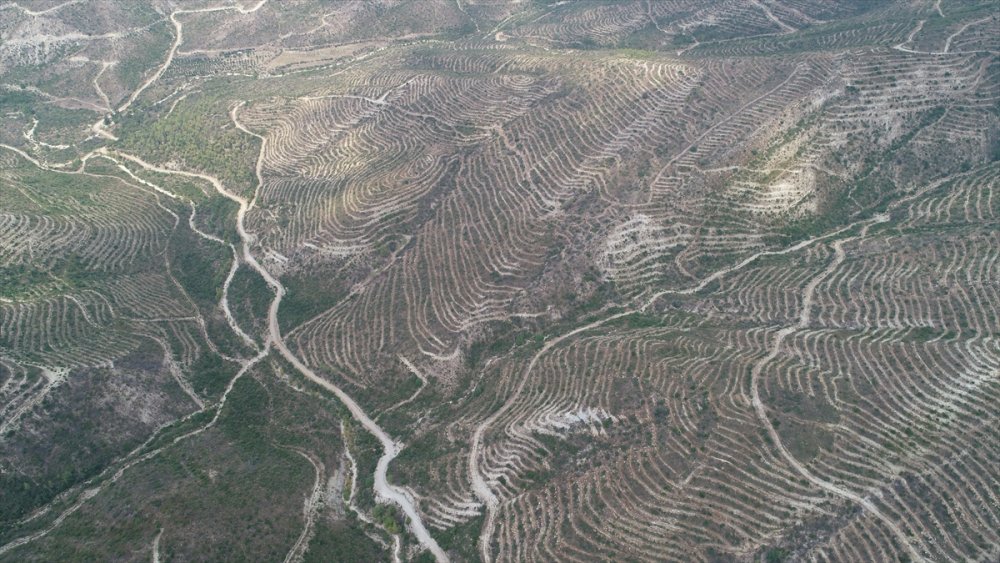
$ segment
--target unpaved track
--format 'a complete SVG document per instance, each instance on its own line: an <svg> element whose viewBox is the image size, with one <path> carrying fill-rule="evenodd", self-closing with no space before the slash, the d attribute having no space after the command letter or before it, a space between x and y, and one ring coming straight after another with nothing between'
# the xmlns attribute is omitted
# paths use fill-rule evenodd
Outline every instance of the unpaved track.
<svg viewBox="0 0 1000 563"><path fill-rule="evenodd" d="M941 54L949 53L951 45L954 39L964 33L968 28L978 24L986 22L990 20L992 16L990 16L967 23L961 28L947 38Z"/></svg>
<svg viewBox="0 0 1000 563"><path fill-rule="evenodd" d="M83 2L83 0L69 0L69 1L56 5L46 9L38 10L31 10L20 5L16 2L13 2L0 6L0 8L11 8L18 9L27 15L34 17L40 16L57 11L65 7Z"/></svg>
<svg viewBox="0 0 1000 563"><path fill-rule="evenodd" d="M513 393L502 406L489 417L477 426L474 432L471 449L469 456L469 469L474 493L486 506L487 516L480 539L480 548L483 560L488 561L492 560L489 543L490 532L494 524L496 512L499 502L486 482L479 467L482 449L482 439L487 429L501 416L514 406L525 386L529 375L540 357L553 347L570 337L604 324L610 321L633 313L633 311L626 311L588 324L552 339L546 342L543 346L532 358L522 374L521 380Z"/></svg>
<svg viewBox="0 0 1000 563"><path fill-rule="evenodd" d="M760 397L760 374L780 353L783 342L790 335L800 330L807 328L810 320L813 299L817 286L838 268L847 257L842 246L851 238L834 241L835 258L823 271L811 279L803 291L802 310L798 324L779 330L775 336L769 353L754 364L751 369L751 400L760 423L767 431L772 442L785 461L813 485L835 495L857 503L886 526L892 532L913 561L925 561L911 544L908 538L893 520L889 518L870 500L834 483L826 481L814 475L797 460L787 449L773 424L768 419L767 410ZM879 222L888 221L888 216L881 216L874 221ZM867 225L861 234L862 238L867 230Z"/></svg>
<svg viewBox="0 0 1000 563"><path fill-rule="evenodd" d="M479 540L479 545L483 561L492 561L489 539L495 522L495 516L499 501L488 486L479 466L483 446L482 440L486 430L504 413L512 408L526 384L529 375L540 357L556 345L574 335L596 328L616 319L649 309L661 297L669 294L688 295L702 290L714 281L728 274L743 268L764 256L785 254L802 249L824 239L835 236L852 228L859 223L855 223L819 237L811 238L777 251L763 251L754 254L733 266L719 270L708 276L695 286L678 290L664 290L653 295L640 307L612 315L590 323L547 341L543 346L532 358L522 374L521 380L513 393L498 410L476 427L469 456L469 470L473 492L486 506L487 514Z"/></svg>
<svg viewBox="0 0 1000 563"><path fill-rule="evenodd" d="M399 506L409 519L410 528L420 543L434 555L437 561L448 561L448 557L429 533L415 507L414 501L405 491L393 487L387 480L388 465L400 453L401 445L396 442L344 391L316 373L297 358L287 346L281 334L277 315L285 290L281 282L257 262L249 250L253 237L244 230L244 217L250 206L246 200L227 191L218 180L211 178L212 183L220 193L238 203L240 207L237 217L237 229L243 244L244 258L265 280L276 293L268 312L268 340L281 354L290 363L305 377L336 395L361 425L369 432L378 438L384 453L377 463L374 487L377 495ZM231 112L232 121L237 128L260 139L261 145L256 165L258 191L263 182L262 163L267 139L251 131L238 121L238 111L241 105L237 105Z"/></svg>
<svg viewBox="0 0 1000 563"><path fill-rule="evenodd" d="M202 238L221 245L227 246L231 249L233 256L233 262L223 285L219 305L230 327L243 341L248 347L254 350L258 350L257 344L238 324L230 309L228 299L229 288L239 266L239 257L234 245L200 230L195 224L196 207L193 201L185 197L181 197L153 183L143 179L133 173L129 168L112 158L112 154L136 162L135 158L125 154L111 153L102 148L94 152L115 162L118 168L136 181L172 199L185 201L191 206L191 213L188 219L189 226L193 232Z"/></svg>
<svg viewBox="0 0 1000 563"><path fill-rule="evenodd" d="M242 260L260 274L275 293L268 311L268 334L262 354L266 354L271 345L307 379L333 393L348 409L356 420L381 443L384 452L377 464L374 487L378 496L398 505L408 518L410 528L420 543L433 554L438 561L448 561L448 557L433 538L425 526L412 498L403 490L393 487L387 480L387 467L402 448L384 430L368 416L356 401L340 388L317 374L295 356L287 346L281 334L278 319L280 304L286 290L279 280L258 262L250 249L256 237L245 230L244 218L252 203L245 198L231 192L215 177L200 173L168 169L147 162L136 156L115 152L114 154L155 172L197 178L207 181L222 195L239 205L235 227L242 242ZM238 107L231 114L237 127L245 131L249 131L239 123L236 114ZM261 154L265 150L266 138L253 134L262 139ZM258 188L262 180L258 168Z"/></svg>
<svg viewBox="0 0 1000 563"><path fill-rule="evenodd" d="M758 0L751 0L751 3L763 11L768 19L777 25L786 33L793 33L797 31L797 29L789 25L775 16L769 7Z"/></svg>
<svg viewBox="0 0 1000 563"><path fill-rule="evenodd" d="M162 527L154 539L151 549L152 549L152 563L160 563L160 558L159 547L161 538L162 536L163 530Z"/></svg>
<svg viewBox="0 0 1000 563"><path fill-rule="evenodd" d="M420 372L418 368L402 355L399 355L398 358L410 372L420 379L421 384L417 390L408 397L387 408L378 414L375 419L377 421L384 415L401 407L415 400L428 384L428 380L424 374Z"/></svg>
<svg viewBox="0 0 1000 563"><path fill-rule="evenodd" d="M163 63L152 75L135 90L125 103L116 110L120 113L126 110L138 97L142 92L159 79L171 64L179 47L183 41L183 25L175 16L182 14L204 13L233 10L245 15L255 12L263 6L269 0L261 0L249 10L237 5L217 6L198 9L181 9L171 12L169 18L175 29L175 39L171 46Z"/></svg>
<svg viewBox="0 0 1000 563"><path fill-rule="evenodd" d="M763 257L781 255L797 251L822 241L834 238L860 226L862 238L871 226L889 221L891 211L949 182L968 175L974 171L967 171L936 180L899 198L888 206L886 211L871 218L861 219L827 233L804 240L779 250L762 251L751 255L733 266L721 269L706 277L698 284L684 289L675 289L660 291L652 296L641 306L597 320L548 341L532 358L522 374L522 378L514 392L500 408L476 427L469 455L469 466L471 485L474 493L486 505L487 515L478 541L483 561L492 561L489 540L499 503L483 476L479 466L483 446L482 440L486 430L504 413L511 408L525 386L528 376L540 357L553 347L569 337L603 325L613 320L650 309L661 297L668 295L689 295L705 289L709 284L729 274L742 269ZM914 561L923 561L897 526L880 512L870 501L847 490L811 477L811 481L825 490L858 503L889 526L890 530L894 532ZM829 273L825 271L819 279L807 286L803 311L799 324L807 323L814 288ZM789 326L778 333L778 339L783 338L798 328ZM766 411L763 420L765 427L773 434L777 435L766 418ZM780 347L780 340L768 360L775 358ZM808 471L796 462L792 464L800 473ZM758 417L760 401L758 396L754 402ZM773 441L780 445L780 441L772 436ZM838 243L843 241L832 243L839 249ZM791 456L785 449L782 453ZM754 384L754 395L758 394Z"/></svg>
<svg viewBox="0 0 1000 563"><path fill-rule="evenodd" d="M404 491L389 484L387 477L388 466L401 450L401 445L392 440L384 430L374 422L352 398L338 387L318 375L295 356L287 347L280 332L277 315L285 290L281 282L258 262L250 250L255 238L244 229L245 215L253 203L227 190L217 178L205 174L169 169L151 164L136 156L118 152L112 153L103 148L93 152L105 155L114 154L155 172L197 178L207 181L222 195L238 204L236 227L242 243L242 259L261 275L275 293L268 312L268 334L264 345L256 357L247 362L230 383L218 402L221 407L235 383L247 370L265 357L272 346L305 377L336 395L361 425L379 440L384 452L377 464L374 489L378 496L399 506L407 517L410 528L420 543L433 554L437 561L446 562L449 558L429 533L416 509L413 499ZM137 88L125 103L118 108L119 113L126 110L149 86L156 82L170 65L179 46L183 41L183 25L176 18L177 14L236 10L243 14L255 12L268 1L261 0L249 10L239 6L212 7L193 10L176 10L169 16L176 29L176 36L164 62L153 75ZM103 488L105 482L100 487L88 490L71 508L63 512L52 525L43 530L0 547L0 554L45 535ZM262 142L256 168L259 188L262 181L261 166L266 139L243 127L237 118L238 105L231 114L235 125L241 130L259 138ZM127 468L159 452L162 448L136 459L121 468L109 482L115 482ZM175 439L172 443L201 432L214 424L221 412L220 407L210 424L196 431ZM25 157L37 166L45 168L40 162L16 148L3 145ZM110 139L116 139L109 133L104 132L99 121L95 126L96 132ZM231 322L244 341L249 337Z"/></svg>
<svg viewBox="0 0 1000 563"><path fill-rule="evenodd" d="M297 540L284 559L284 563L290 563L301 561L308 547L309 542L313 535L314 523L317 515L322 506L323 487L325 483L325 468L321 461L315 458L306 451L292 447L287 448L306 459L313 467L315 475L314 485L304 504L303 512L304 522L303 529Z"/></svg>
<svg viewBox="0 0 1000 563"><path fill-rule="evenodd" d="M161 426L143 443L111 464L96 477L92 478L81 485L79 496L74 503L64 510L59 515L49 526L0 546L0 555L21 546L42 538L61 525L64 520L75 512L89 500L94 497L110 484L116 483L131 467L156 456L165 449L202 433L211 428L217 423L228 396L238 380L267 355L268 349L264 348L258 355L246 362L229 383L219 400L210 407L215 409L215 414L208 424L174 438L164 445L146 453L137 455L159 436L159 431L168 426L170 423ZM59 494L56 499L19 522L18 525L25 524L48 512L55 503L66 498L70 491ZM195 411L175 422L182 422L205 411ZM119 463L123 464L107 478L107 474ZM104 481L98 482L106 477Z"/></svg>
<svg viewBox="0 0 1000 563"><path fill-rule="evenodd" d="M388 434L369 417L353 399L338 387L318 375L295 356L287 347L281 336L277 318L277 311L285 290L279 282L268 274L262 274L277 292L269 311L269 340L285 359L295 367L303 376L336 395L361 425L378 439L382 446L384 452L378 462L375 474L375 492L381 497L399 506L409 519L410 528L420 543L434 555L437 561L449 561L447 556L430 534L416 510L413 499L403 491L392 486L387 479L388 464L397 456L401 448Z"/></svg>

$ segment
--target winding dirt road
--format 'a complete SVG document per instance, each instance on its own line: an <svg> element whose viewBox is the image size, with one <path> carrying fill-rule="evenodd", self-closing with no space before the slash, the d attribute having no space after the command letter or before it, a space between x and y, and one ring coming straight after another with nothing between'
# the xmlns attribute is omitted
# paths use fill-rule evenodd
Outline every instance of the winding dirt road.
<svg viewBox="0 0 1000 563"><path fill-rule="evenodd" d="M859 237L864 237L871 226L890 221L890 214L886 212L867 219L860 220L824 234L804 240L779 250L762 251L749 256L735 265L721 269L702 279L698 284L682 289L665 290L652 295L643 305L595 321L547 341L529 362L516 389L500 408L476 427L469 456L469 467L471 484L474 494L485 504L487 513L479 540L480 553L484 561L492 561L489 539L492 533L499 501L488 485L480 467L485 431L513 406L523 389L530 373L541 356L569 337L603 325L616 319L649 309L664 295L689 295L705 289L709 284L729 274L742 269L763 257L788 254L861 227ZM784 338L809 323L813 292L818 284L844 260L842 246L849 238L833 242L837 257L824 271L811 280L804 290L803 308L799 322L778 332L771 353L752 367L753 383L752 402L756 412L783 456L802 475L815 485L840 497L856 502L888 526L915 562L924 560L912 546L897 525L884 515L871 501L837 485L823 481L809 473L785 448L768 420L756 386L760 369L777 356ZM965 173L936 181L896 201L888 207L893 209Z"/></svg>
<svg viewBox="0 0 1000 563"><path fill-rule="evenodd" d="M853 238L845 238L832 243L836 256L825 269L809 281L803 292L803 299L799 322L794 325L781 329L776 333L769 353L754 364L751 369L751 398L754 409L760 423L767 431L772 442L785 461L813 485L837 496L857 503L891 530L913 561L924 561L903 532L893 520L889 518L871 501L845 488L817 477L798 461L785 446L775 427L769 421L766 408L761 399L759 390L760 375L764 368L779 355L784 341L788 336L807 327L810 321L813 298L818 285L838 268L847 257L842 245ZM888 221L888 216L878 216L873 223ZM861 238L866 234L868 224L862 231Z"/></svg>
<svg viewBox="0 0 1000 563"><path fill-rule="evenodd" d="M271 347L275 349L306 378L335 395L348 409L352 415L364 428L378 439L383 448L383 454L377 463L374 488L377 496L399 506L409 521L409 527L422 546L429 550L439 562L449 561L447 556L430 534L416 509L414 500L406 492L391 485L387 478L388 466L401 450L401 445L396 442L373 420L369 417L355 400L340 388L317 374L295 356L287 346L281 334L278 319L279 308L286 291L280 281L258 262L251 250L255 237L245 230L244 220L246 214L252 206L252 202L243 197L231 192L215 177L200 173L164 168L147 162L136 156L115 151L113 154L154 172L197 178L209 182L218 193L239 205L236 221L236 228L241 241L242 260L253 269L257 271L274 292L274 297L268 309L268 332L262 355ZM235 107L231 115L239 128L244 131L250 132L238 122ZM253 134L262 140L261 150L263 154L267 139ZM262 180L258 165L258 188Z"/></svg>

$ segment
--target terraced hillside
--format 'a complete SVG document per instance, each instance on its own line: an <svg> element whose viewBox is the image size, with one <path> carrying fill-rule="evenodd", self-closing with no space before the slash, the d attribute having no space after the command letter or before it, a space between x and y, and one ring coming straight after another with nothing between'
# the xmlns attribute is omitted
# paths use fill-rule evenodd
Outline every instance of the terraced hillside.
<svg viewBox="0 0 1000 563"><path fill-rule="evenodd" d="M497 1L491 0L147 0L0 0L0 561L138 560L429 561L1000 561L1000 8L992 1L650 0Z"/></svg>

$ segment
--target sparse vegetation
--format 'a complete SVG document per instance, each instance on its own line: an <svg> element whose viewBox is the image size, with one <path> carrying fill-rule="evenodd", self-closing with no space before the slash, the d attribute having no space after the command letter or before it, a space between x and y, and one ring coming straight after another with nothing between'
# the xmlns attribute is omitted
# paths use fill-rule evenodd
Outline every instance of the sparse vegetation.
<svg viewBox="0 0 1000 563"><path fill-rule="evenodd" d="M101 1L4 4L0 79L0 561L189 560L390 561L475 560L993 561L1000 555L997 463L1000 186L1000 21L991 2L651 1L500 2L436 1L130 3Z"/></svg>

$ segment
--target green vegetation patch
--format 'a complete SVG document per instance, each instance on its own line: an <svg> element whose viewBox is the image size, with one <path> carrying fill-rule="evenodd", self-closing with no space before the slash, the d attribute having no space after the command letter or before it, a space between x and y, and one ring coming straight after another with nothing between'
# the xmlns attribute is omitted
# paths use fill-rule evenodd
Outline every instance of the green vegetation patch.
<svg viewBox="0 0 1000 563"><path fill-rule="evenodd" d="M454 560L465 561L478 561L477 544L476 538L478 538L485 518L482 514L462 524L440 531L434 530L434 537L440 547L451 555Z"/></svg>
<svg viewBox="0 0 1000 563"><path fill-rule="evenodd" d="M231 100L208 94L193 97L178 105L168 116L158 119L146 108L138 106L122 118L119 129L120 147L126 152L135 153L154 162L178 161L183 168L199 170L215 175L230 189L238 193L250 194L256 182L255 164L260 145L259 139L236 128L229 115Z"/></svg>
<svg viewBox="0 0 1000 563"><path fill-rule="evenodd" d="M16 264L8 266L0 266L0 297L15 299L47 293L61 293L68 289L75 289L99 287L106 283L110 277L106 272L90 269L79 256L71 255L65 257L49 267L38 264Z"/></svg>
<svg viewBox="0 0 1000 563"><path fill-rule="evenodd" d="M0 197L3 201L3 209L8 212L21 211L44 214L50 216L74 216L83 209L96 210L102 203L94 197L99 193L112 188L112 184L125 188L117 180L74 174L55 172L37 168L26 162L12 174L8 173L0 177Z"/></svg>
<svg viewBox="0 0 1000 563"><path fill-rule="evenodd" d="M53 283L55 281L48 272L36 268L29 264L17 264L8 266L0 266L0 297L15 299L36 291L41 286Z"/></svg>
<svg viewBox="0 0 1000 563"><path fill-rule="evenodd" d="M14 522L76 484L98 475L115 459L136 447L151 435L155 425L190 411L191 403L162 370L162 353L155 342L146 339L135 351L120 359L115 370L100 368L72 371L66 382L50 391L43 401L3 438L5 446L0 461L3 465L17 463L18 471L0 471L0 531L8 531ZM122 394L152 394L154 389L159 393L145 408L155 411L149 417L137 411Z"/></svg>
<svg viewBox="0 0 1000 563"><path fill-rule="evenodd" d="M175 277L189 295L202 306L213 306L220 300L223 285L232 263L232 252L230 248L205 240L192 231L186 224L181 224L177 229L171 242L171 268Z"/></svg>
<svg viewBox="0 0 1000 563"><path fill-rule="evenodd" d="M269 306L275 294L271 288L258 272L245 265L237 270L229 287L228 298L230 309L234 317L242 329L252 335L256 332L262 332L266 330L266 322Z"/></svg>
<svg viewBox="0 0 1000 563"><path fill-rule="evenodd" d="M290 276L283 278L282 282L286 289L278 314L280 329L285 333L334 306L347 295L346 284L333 276L324 275L319 272L310 274Z"/></svg>
<svg viewBox="0 0 1000 563"><path fill-rule="evenodd" d="M190 382L197 393L203 397L215 398L220 396L239 369L238 365L228 361L216 354L207 351L200 355L190 368Z"/></svg>
<svg viewBox="0 0 1000 563"><path fill-rule="evenodd" d="M366 535L358 522L354 519L331 522L319 522L316 527L314 535L304 556L304 563L353 563L362 561L375 563L389 560L388 553Z"/></svg>
<svg viewBox="0 0 1000 563"><path fill-rule="evenodd" d="M302 434L298 442L323 461L328 470L335 470L342 444L336 431L337 413L326 413L326 401L292 391L276 382L266 368L240 379L230 392L216 426L168 447L157 455L132 467L45 537L8 555L17 561L122 560L147 551L158 533L161 560L268 561L282 560L301 532L303 499L312 486L315 475L312 465L287 445L293 434ZM315 544L318 560L379 560L382 556L377 545L365 536L358 523L351 521L330 522L326 516L317 521ZM165 430L156 442L161 446L209 421L212 416L198 415Z"/></svg>

